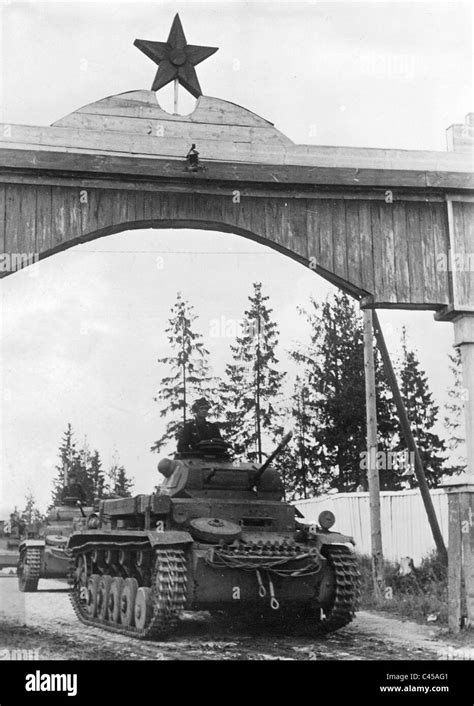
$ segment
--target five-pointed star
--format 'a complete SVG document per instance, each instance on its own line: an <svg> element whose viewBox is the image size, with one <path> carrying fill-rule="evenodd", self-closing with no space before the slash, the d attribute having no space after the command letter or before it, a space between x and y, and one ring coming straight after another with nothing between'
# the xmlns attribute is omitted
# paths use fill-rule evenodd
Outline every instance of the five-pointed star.
<svg viewBox="0 0 474 706"><path fill-rule="evenodd" d="M151 89L155 92L175 79L197 99L202 93L194 67L217 51L215 47L202 47L187 44L179 16L175 15L167 43L136 39L134 43L140 50L156 63L159 67Z"/></svg>

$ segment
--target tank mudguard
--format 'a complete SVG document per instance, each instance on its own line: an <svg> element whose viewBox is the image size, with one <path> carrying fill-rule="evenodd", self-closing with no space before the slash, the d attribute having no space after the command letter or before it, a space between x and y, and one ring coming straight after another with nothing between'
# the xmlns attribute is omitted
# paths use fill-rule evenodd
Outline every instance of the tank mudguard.
<svg viewBox="0 0 474 706"><path fill-rule="evenodd" d="M350 544L355 545L353 537L349 536L336 532L330 532L326 533L317 533L317 540L321 546L331 544L341 544L346 545Z"/></svg>
<svg viewBox="0 0 474 706"><path fill-rule="evenodd" d="M190 544L194 541L192 537L188 532L182 531L172 531L164 531L160 532L152 531L147 531L146 534L152 546L165 545L175 545Z"/></svg>
<svg viewBox="0 0 474 706"><path fill-rule="evenodd" d="M44 539L28 539L22 541L19 546L20 550L24 548L33 547L45 548L45 543Z"/></svg>

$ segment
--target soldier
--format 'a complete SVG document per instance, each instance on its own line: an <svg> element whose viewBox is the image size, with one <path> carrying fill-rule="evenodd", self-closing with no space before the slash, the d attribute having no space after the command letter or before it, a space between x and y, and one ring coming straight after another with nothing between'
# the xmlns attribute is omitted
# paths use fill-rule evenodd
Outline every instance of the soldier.
<svg viewBox="0 0 474 706"><path fill-rule="evenodd" d="M178 452L183 452L195 450L200 441L215 439L221 439L221 435L217 424L209 422L206 420L211 404L204 398L200 398L194 402L191 409L195 415L194 419L185 423L179 435L177 447Z"/></svg>

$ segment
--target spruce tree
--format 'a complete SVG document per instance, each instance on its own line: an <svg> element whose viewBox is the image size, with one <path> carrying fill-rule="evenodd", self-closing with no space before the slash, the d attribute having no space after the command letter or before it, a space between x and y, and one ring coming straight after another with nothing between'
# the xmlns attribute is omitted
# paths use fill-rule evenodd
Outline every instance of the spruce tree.
<svg viewBox="0 0 474 706"><path fill-rule="evenodd" d="M461 363L461 353L460 348L456 348L454 353L448 356L451 364L450 369L453 377L453 381L452 385L448 391L448 401L445 406L445 415L444 422L449 435L447 439L447 447L450 453L450 461L445 470L448 474L465 472L466 466L466 459L463 455L459 455L459 451L463 450L465 442L464 421L464 404L466 391L463 385Z"/></svg>
<svg viewBox="0 0 474 706"><path fill-rule="evenodd" d="M317 435L317 414L312 396L312 392L307 379L296 376L294 391L287 409L287 417L292 418L290 423L293 434L292 440L281 455L275 460L274 464L279 470L285 489L285 496L287 500L303 499L311 497L324 491L328 485L324 467L320 463ZM299 358L298 352L295 358Z"/></svg>
<svg viewBox="0 0 474 706"><path fill-rule="evenodd" d="M74 433L71 424L68 423L59 448L59 463L56 467L57 473L56 477L53 482L52 501L52 506L60 504L61 496L66 483L70 483L72 476L77 469L78 461L78 452L74 438Z"/></svg>
<svg viewBox="0 0 474 706"><path fill-rule="evenodd" d="M301 435L300 446L306 457L310 459L307 484L313 493L321 493L333 488L341 492L351 492L366 486L366 470L363 463L366 446L365 386L363 345L363 326L360 313L345 293L338 293L320 305L312 299L309 311L300 310L310 324L310 344L306 347L300 347L291 354L300 366L300 374L305 377L309 391L307 402L310 406L310 416L306 410L303 415L301 406L294 409L295 426L300 429L305 418L309 416L309 434ZM395 446L397 439L397 422L391 393L383 372L380 357L376 352L376 383L379 438L379 450L388 451ZM386 470L382 467L380 473L381 488L393 488L400 487L400 477L392 470ZM304 487L299 487L300 492L308 492Z"/></svg>
<svg viewBox="0 0 474 706"><path fill-rule="evenodd" d="M106 479L105 474L102 468L102 462L98 451L96 449L89 457L88 473L92 486L93 498L103 498L105 491Z"/></svg>
<svg viewBox="0 0 474 706"><path fill-rule="evenodd" d="M207 360L209 353L202 341L202 335L194 331L194 323L198 317L194 313L194 307L178 293L176 301L171 310L171 314L166 331L170 348L171 354L159 359L159 363L167 367L169 373L162 378L155 400L163 405L160 411L160 417L167 419L166 429L163 435L151 447L152 451L160 451L166 443L176 438L180 430L188 418L188 407L192 402L194 397L205 395L212 387L212 381Z"/></svg>
<svg viewBox="0 0 474 706"><path fill-rule="evenodd" d="M31 527L40 525L43 521L43 517L40 511L37 506L35 497L31 490L28 490L25 497L25 507L21 514L21 521L27 526Z"/></svg>
<svg viewBox="0 0 474 706"><path fill-rule="evenodd" d="M285 373L279 372L276 354L279 336L277 324L271 318L272 311L267 304L269 297L262 294L262 283L253 283L253 294L249 296L250 307L244 312L242 331L236 338L235 344L231 345L232 361L226 366L225 377L220 389L220 403L217 410L224 416L221 423L227 440L232 444L237 455L244 455L259 462L263 462L263 446L268 442L273 443L282 431L280 419L281 387Z"/></svg>
<svg viewBox="0 0 474 706"><path fill-rule="evenodd" d="M115 456L108 474L108 478L107 495L110 497L131 497L131 490L133 486L133 480L129 478L123 465L119 464L117 455Z"/></svg>
<svg viewBox="0 0 474 706"><path fill-rule="evenodd" d="M437 486L444 471L443 466L445 459L443 455L446 448L445 444L433 430L438 418L439 409L435 402L429 388L426 374L422 369L414 351L409 349L405 328L403 328L402 337L402 353L398 365L398 372L400 379L400 390L407 412L415 442L419 450L428 484L431 488ZM415 475L407 475L406 478L411 488L418 486ZM400 448L404 450L404 444L400 442Z"/></svg>

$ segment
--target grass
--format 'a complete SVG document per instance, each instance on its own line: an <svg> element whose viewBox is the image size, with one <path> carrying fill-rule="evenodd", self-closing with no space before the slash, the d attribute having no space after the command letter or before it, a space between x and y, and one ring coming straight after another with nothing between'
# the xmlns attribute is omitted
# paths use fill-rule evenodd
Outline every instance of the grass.
<svg viewBox="0 0 474 706"><path fill-rule="evenodd" d="M360 555L361 579L361 609L376 609L389 612L421 622L426 624L428 616L437 615L436 625L447 626L448 618L447 591L447 568L439 559L435 552L422 559L420 566L414 568L414 572L407 576L400 576L399 571L399 565L388 561L384 562L385 588L391 588L393 595L392 599L387 598L377 599L374 594L372 576L371 557L366 555Z"/></svg>

